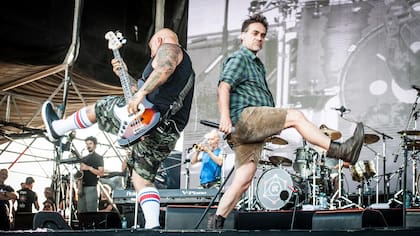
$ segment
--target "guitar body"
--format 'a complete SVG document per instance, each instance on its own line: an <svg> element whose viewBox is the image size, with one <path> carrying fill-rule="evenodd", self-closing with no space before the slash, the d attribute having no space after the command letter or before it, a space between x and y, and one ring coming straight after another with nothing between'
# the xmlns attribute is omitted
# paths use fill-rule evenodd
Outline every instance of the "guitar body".
<svg viewBox="0 0 420 236"><path fill-rule="evenodd" d="M128 114L127 105L121 107L117 106L114 107L114 112L115 116L120 122L120 127L117 136L117 140L120 145L125 147L138 142L140 138L146 134L153 128L157 125L159 121L161 116L159 112L153 108L153 104L146 100L144 100L142 104L139 105L139 111L134 114Z"/></svg>
<svg viewBox="0 0 420 236"><path fill-rule="evenodd" d="M137 142L153 128L158 124L161 116L159 112L154 107L154 105L145 98L142 104L139 104L138 111L134 114L128 114L127 105L121 106L116 105L113 110L115 117L120 121L120 127L117 136L117 140L120 146L128 146ZM108 41L108 46L113 52L114 56L122 65L123 63L121 56L118 50L125 41L120 33L115 34L114 32L110 31L106 33L105 37ZM124 93L125 101L128 102L132 95L130 89L130 85L128 75L125 70L120 70L120 74L119 76ZM144 81L139 81L138 85L139 89L143 85Z"/></svg>

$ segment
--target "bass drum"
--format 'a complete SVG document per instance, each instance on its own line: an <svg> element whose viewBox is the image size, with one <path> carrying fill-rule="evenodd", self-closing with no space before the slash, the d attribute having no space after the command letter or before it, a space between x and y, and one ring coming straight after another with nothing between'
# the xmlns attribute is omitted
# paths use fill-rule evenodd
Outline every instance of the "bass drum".
<svg viewBox="0 0 420 236"><path fill-rule="evenodd" d="M296 195L302 195L301 189L295 184L295 180L288 172L281 168L275 168L264 172L259 179L257 185L256 192L256 196L257 200L261 207L267 210L275 210L282 209L291 204L293 206L293 201ZM292 194L294 190L298 194ZM299 197L302 201L304 199Z"/></svg>

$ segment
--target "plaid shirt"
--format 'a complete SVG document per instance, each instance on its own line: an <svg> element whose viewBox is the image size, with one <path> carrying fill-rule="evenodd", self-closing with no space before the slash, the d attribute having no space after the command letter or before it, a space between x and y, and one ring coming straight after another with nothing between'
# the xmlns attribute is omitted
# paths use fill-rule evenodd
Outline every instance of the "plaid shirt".
<svg viewBox="0 0 420 236"><path fill-rule="evenodd" d="M240 49L224 60L222 71L219 82L223 81L231 85L230 98L230 116L234 125L237 121L244 108L250 107L269 106L274 108L274 99L268 87L265 77L265 69L263 64L259 58L255 54L245 47L241 46Z"/></svg>

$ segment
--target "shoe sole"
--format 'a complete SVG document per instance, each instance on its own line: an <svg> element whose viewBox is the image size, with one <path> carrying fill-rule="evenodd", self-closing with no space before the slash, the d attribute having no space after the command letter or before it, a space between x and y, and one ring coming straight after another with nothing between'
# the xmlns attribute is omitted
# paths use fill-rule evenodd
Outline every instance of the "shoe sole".
<svg viewBox="0 0 420 236"><path fill-rule="evenodd" d="M358 133L362 133L360 135L361 137L357 140L360 140L356 143L355 144L354 148L355 152L354 154L355 158L352 158L353 162L352 160L351 165L353 165L358 161L362 146L364 142L364 127L362 123L358 123L356 129L355 135L359 136Z"/></svg>
<svg viewBox="0 0 420 236"><path fill-rule="evenodd" d="M41 114L44 125L46 130L47 138L52 142L57 142L58 140L58 139L53 137L51 128L50 127L46 118L47 115L46 114L47 106L50 105L52 106L51 102L47 101L45 101L42 107Z"/></svg>

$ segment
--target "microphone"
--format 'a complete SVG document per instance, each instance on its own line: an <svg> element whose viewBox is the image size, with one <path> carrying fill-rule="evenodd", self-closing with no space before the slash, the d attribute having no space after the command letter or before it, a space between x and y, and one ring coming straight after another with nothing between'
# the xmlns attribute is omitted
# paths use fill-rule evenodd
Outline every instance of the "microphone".
<svg viewBox="0 0 420 236"><path fill-rule="evenodd" d="M350 112L351 110L352 109L348 109L343 106L342 106L338 108L330 108L337 111L340 111L342 113Z"/></svg>
<svg viewBox="0 0 420 236"><path fill-rule="evenodd" d="M218 123L206 120L200 120L200 123L207 126L218 129L219 128L219 124ZM235 127L231 127L231 133L234 133L235 131Z"/></svg>
<svg viewBox="0 0 420 236"><path fill-rule="evenodd" d="M399 156L399 155L394 153L393 156L394 154L394 163L396 163Z"/></svg>
<svg viewBox="0 0 420 236"><path fill-rule="evenodd" d="M412 88L416 90L418 90L416 91L420 93L420 87L415 85L412 85Z"/></svg>

